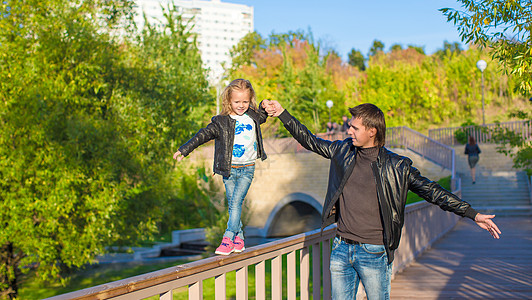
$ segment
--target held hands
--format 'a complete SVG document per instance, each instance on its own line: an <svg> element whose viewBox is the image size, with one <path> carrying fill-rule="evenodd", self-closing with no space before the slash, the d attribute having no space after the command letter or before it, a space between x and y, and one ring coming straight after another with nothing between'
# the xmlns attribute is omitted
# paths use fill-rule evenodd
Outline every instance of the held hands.
<svg viewBox="0 0 532 300"><path fill-rule="evenodd" d="M270 117L278 117L284 110L284 109L278 101L274 100L266 100L262 101L262 106L266 111Z"/></svg>
<svg viewBox="0 0 532 300"><path fill-rule="evenodd" d="M491 219L495 217L495 215L486 215L478 213L475 217L475 221L478 226L482 228L487 230L494 238L499 239L499 234L501 234L501 232L497 226Z"/></svg>
<svg viewBox="0 0 532 300"><path fill-rule="evenodd" d="M179 163L184 157L180 151L177 151L173 156L173 158L177 160Z"/></svg>

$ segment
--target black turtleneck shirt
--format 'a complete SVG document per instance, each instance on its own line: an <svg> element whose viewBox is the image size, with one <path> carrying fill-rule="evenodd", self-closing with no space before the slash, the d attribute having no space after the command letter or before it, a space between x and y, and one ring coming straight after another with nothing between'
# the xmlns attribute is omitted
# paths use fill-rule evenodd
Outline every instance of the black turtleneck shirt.
<svg viewBox="0 0 532 300"><path fill-rule="evenodd" d="M376 189L376 182L371 167L371 162L376 161L379 150L379 146L368 148L358 148L354 169L347 181L342 194L339 200L339 215L337 231L339 235L345 238L363 243L383 245L383 231Z"/></svg>

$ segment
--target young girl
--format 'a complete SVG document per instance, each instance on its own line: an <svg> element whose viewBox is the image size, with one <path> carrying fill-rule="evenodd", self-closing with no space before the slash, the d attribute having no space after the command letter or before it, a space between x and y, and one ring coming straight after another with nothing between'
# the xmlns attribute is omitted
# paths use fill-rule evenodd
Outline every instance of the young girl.
<svg viewBox="0 0 532 300"><path fill-rule="evenodd" d="M222 175L226 191L229 216L227 227L220 245L216 250L215 254L228 255L233 252L241 252L245 249L241 218L242 205L253 178L255 169L255 160L259 158L265 161L266 157L263 146L260 125L266 121L267 115L262 106L257 107L254 90L250 82L244 79L235 79L222 91L222 110L221 114L213 117L210 124L200 130L173 155L174 159L180 161L197 147L212 139L215 139L214 165L213 169L214 173Z"/></svg>

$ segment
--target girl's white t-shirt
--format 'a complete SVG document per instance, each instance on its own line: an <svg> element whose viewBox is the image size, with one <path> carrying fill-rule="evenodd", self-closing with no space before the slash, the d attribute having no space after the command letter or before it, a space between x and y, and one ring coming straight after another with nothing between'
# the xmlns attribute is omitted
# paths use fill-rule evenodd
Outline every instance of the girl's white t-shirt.
<svg viewBox="0 0 532 300"><path fill-rule="evenodd" d="M240 115L230 115L230 117L236 120L235 131L235 135L233 147L232 160L232 164L246 164L251 163L255 161L257 157L257 140L254 121L246 114Z"/></svg>

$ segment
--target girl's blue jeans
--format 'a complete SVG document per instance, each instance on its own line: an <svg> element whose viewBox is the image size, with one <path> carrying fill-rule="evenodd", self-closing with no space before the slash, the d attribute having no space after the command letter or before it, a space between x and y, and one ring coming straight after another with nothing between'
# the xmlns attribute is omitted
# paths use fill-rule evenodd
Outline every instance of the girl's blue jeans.
<svg viewBox="0 0 532 300"><path fill-rule="evenodd" d="M254 177L255 165L247 166L240 166L236 165L236 167L232 167L231 172L229 177L223 177L223 181L225 186L228 206L229 220L228 218L227 228L223 237L227 237L233 241L236 235L237 236L244 240L244 235L242 229L241 215L243 202L250 186L253 178Z"/></svg>
<svg viewBox="0 0 532 300"><path fill-rule="evenodd" d="M392 263L388 263L384 245L362 244L355 245L347 243L337 237L335 237L331 254L330 265L332 292L332 299L336 300L343 299L347 299L352 300L356 299L356 294L360 281L363 283L368 300L381 299L390 299Z"/></svg>

